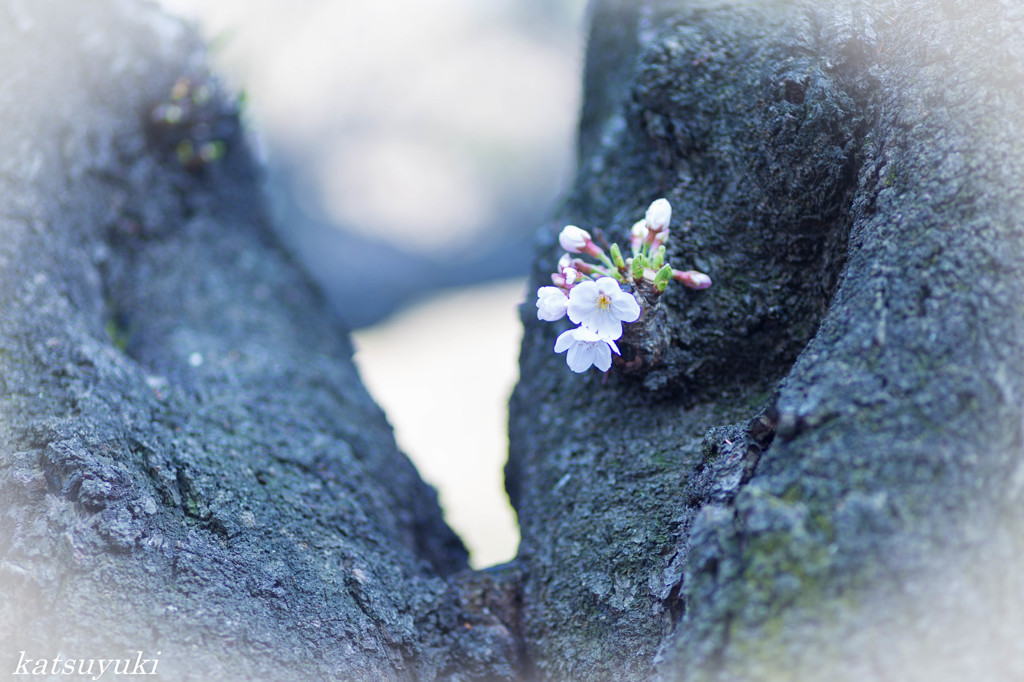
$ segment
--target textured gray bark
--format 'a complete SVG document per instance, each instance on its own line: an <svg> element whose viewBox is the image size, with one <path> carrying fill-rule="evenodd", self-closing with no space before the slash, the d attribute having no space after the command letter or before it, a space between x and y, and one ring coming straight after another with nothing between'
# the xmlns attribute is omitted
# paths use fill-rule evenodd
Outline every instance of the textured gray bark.
<svg viewBox="0 0 1024 682"><path fill-rule="evenodd" d="M34 660L158 656L164 679L929 679L1024 678L1020 508L1024 373L1022 149L1024 10L1009 2L742 3L599 0L592 6L577 184L558 216L543 230L533 282L540 285L558 257L555 235L564 222L600 228L616 242L656 196L671 198L676 215L670 261L709 272L716 284L701 293L671 288L664 298L670 349L640 373L574 376L551 350L557 330L525 306L522 378L511 402L508 484L524 534L518 559L509 566L470 574L459 540L443 525L434 493L396 449L386 421L358 381L348 342L317 293L273 238L236 113L220 95L197 103L181 121L154 122L152 112L186 76L197 94L208 81L201 49L188 32L150 7L124 0L0 2L0 225L0 669L12 672L22 650ZM222 160L180 162L182 145L225 142Z"/></svg>
<svg viewBox="0 0 1024 682"><path fill-rule="evenodd" d="M388 424L359 382L347 338L301 271L276 244L264 212L259 179L231 102L217 94L205 101L204 55L193 35L148 4L110 0L9 2L0 3L0 165L0 292L0 443L0 671L12 673L21 657L52 660L157 658L163 679L423 679L509 673L516 651L507 629L468 601L502 580L479 576L463 591L444 579L466 569L466 551L442 521L435 495L396 447ZM188 110L180 120L152 115L180 76L191 80ZM214 163L178 162L182 143L225 142L226 156Z"/></svg>
<svg viewBox="0 0 1024 682"><path fill-rule="evenodd" d="M604 0L595 4L580 141L580 172L571 196L544 234L532 284L542 285L558 258L557 231L565 223L603 229L610 241L620 241L653 198L668 196L674 207L673 265L708 272L716 284L700 293L677 287L665 295L672 346L645 375L574 376L550 349L560 329L523 310L522 378L511 402L509 486L522 525L523 629L529 656L543 678L716 680L1017 679L1024 672L1019 565L1024 344L1022 308L1024 14L1019 4L995 2L634 3Z"/></svg>

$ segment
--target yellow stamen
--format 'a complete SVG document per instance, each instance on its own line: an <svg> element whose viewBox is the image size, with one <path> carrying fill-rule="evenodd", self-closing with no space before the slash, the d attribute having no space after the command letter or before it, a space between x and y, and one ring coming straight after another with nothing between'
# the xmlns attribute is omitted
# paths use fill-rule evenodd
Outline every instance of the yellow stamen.
<svg viewBox="0 0 1024 682"><path fill-rule="evenodd" d="M597 299L597 306L599 310L603 311L608 309L611 303L611 299L602 292Z"/></svg>

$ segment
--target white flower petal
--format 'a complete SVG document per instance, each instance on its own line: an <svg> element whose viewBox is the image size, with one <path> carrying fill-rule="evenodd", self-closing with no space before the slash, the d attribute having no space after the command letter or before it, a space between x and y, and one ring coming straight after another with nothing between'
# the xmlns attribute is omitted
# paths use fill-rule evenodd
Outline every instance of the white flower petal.
<svg viewBox="0 0 1024 682"><path fill-rule="evenodd" d="M611 277L606 276L598 279L594 282L602 293L621 292L621 289L618 281Z"/></svg>
<svg viewBox="0 0 1024 682"><path fill-rule="evenodd" d="M572 287L569 294L569 300L567 311L570 320L575 323L580 324L583 317L589 313L592 309L596 309L596 300L599 293L596 282L585 280Z"/></svg>
<svg viewBox="0 0 1024 682"><path fill-rule="evenodd" d="M580 373L584 372L591 366L596 366L602 371L607 371L611 366L611 352L619 353L618 349L614 343L602 338L594 331L585 327L578 327L560 334L555 345L556 352L568 351L566 358L567 365L575 372Z"/></svg>
<svg viewBox="0 0 1024 682"><path fill-rule="evenodd" d="M613 297L610 309L617 318L624 322L635 322L639 317L641 313L641 308L633 296L625 292L621 292L622 296Z"/></svg>
<svg viewBox="0 0 1024 682"><path fill-rule="evenodd" d="M593 344L589 343L577 343L568 349L566 360L568 365L572 371L579 373L585 372L590 366L594 364L591 349Z"/></svg>
<svg viewBox="0 0 1024 682"><path fill-rule="evenodd" d="M582 343L587 342L594 342L600 340L600 337L590 329L581 326L573 330L573 334L575 341Z"/></svg>
<svg viewBox="0 0 1024 682"><path fill-rule="evenodd" d="M559 353L564 352L572 346L575 342L575 336L576 328L562 333L557 338L554 347L554 352Z"/></svg>
<svg viewBox="0 0 1024 682"><path fill-rule="evenodd" d="M593 330L603 340L611 340L618 339L622 334L622 327L621 323L615 316L611 314L610 310L597 314L591 315L587 322L583 324Z"/></svg>
<svg viewBox="0 0 1024 682"><path fill-rule="evenodd" d="M593 365L597 367L600 371L604 372L610 369L612 360L611 353L608 343L602 341L592 344L592 357L591 361Z"/></svg>

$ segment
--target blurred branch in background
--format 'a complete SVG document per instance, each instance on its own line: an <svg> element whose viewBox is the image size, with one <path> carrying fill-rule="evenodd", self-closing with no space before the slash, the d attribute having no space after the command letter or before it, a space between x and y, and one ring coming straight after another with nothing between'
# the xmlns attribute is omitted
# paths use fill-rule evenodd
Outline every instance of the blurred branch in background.
<svg viewBox="0 0 1024 682"><path fill-rule="evenodd" d="M323 285L345 321L355 329L378 321L397 309L438 289L526 274L533 231L547 215L570 174L579 89L583 0L479 2L475 0L386 0L222 1L162 0L170 10L199 20L204 33L215 47L215 60L228 79L245 92L250 118L266 142L271 183L285 238Z"/></svg>
<svg viewBox="0 0 1024 682"><path fill-rule="evenodd" d="M358 363L368 385L388 415L400 443L428 481L438 487L449 523L462 535L478 567L512 558L519 537L500 473L507 453L506 404L515 379L520 330L515 308L526 286L510 278L526 278L535 231L570 178L579 95L583 0L429 0L254 0L161 0L170 11L197 21L212 47L214 61L231 86L245 93L246 115L267 156L268 187L283 239L323 288L336 311L354 330L374 325L414 303L426 303L387 323L356 335ZM437 380L431 369L443 368L450 380ZM474 356L473 349L488 349L486 361Z"/></svg>

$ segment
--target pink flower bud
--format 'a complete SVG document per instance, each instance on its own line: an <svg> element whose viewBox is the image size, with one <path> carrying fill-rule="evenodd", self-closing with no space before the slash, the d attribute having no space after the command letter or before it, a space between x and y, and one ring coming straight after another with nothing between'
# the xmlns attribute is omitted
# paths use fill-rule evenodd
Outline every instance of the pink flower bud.
<svg viewBox="0 0 1024 682"><path fill-rule="evenodd" d="M710 287L712 283L711 278L706 274L696 271L686 271L672 270L672 278L678 282L689 288L698 290Z"/></svg>
<svg viewBox="0 0 1024 682"><path fill-rule="evenodd" d="M538 319L546 321L555 321L565 316L568 303L568 298L563 290L554 287L547 286L539 288L537 293L538 297L536 304L538 311L537 313Z"/></svg>
<svg viewBox="0 0 1024 682"><path fill-rule="evenodd" d="M582 277L579 271L571 267L567 267L560 272L551 274L552 282L558 287L567 292L571 289L574 284L579 281Z"/></svg>
<svg viewBox="0 0 1024 682"><path fill-rule="evenodd" d="M638 253L642 245L646 242L648 235L648 231L645 220L640 220L632 226L630 234L630 243L631 249L634 254Z"/></svg>
<svg viewBox="0 0 1024 682"><path fill-rule="evenodd" d="M560 259L558 263L558 269L559 273L564 279L567 286L570 286L578 280L581 275L579 271L574 265L574 260L580 259L573 259L570 254L566 253Z"/></svg>
<svg viewBox="0 0 1024 682"><path fill-rule="evenodd" d="M669 202L664 198L659 198L651 204L646 213L645 220L646 226L650 232L659 232L667 228L670 222L672 210Z"/></svg>
<svg viewBox="0 0 1024 682"><path fill-rule="evenodd" d="M570 253L584 253L596 258L600 258L604 253L602 249L593 242L590 234L585 230L573 225L565 226L559 236L559 242L563 249Z"/></svg>
<svg viewBox="0 0 1024 682"><path fill-rule="evenodd" d="M582 260L577 258L572 260L572 267L579 272L585 274L592 274L598 271L597 267Z"/></svg>
<svg viewBox="0 0 1024 682"><path fill-rule="evenodd" d="M657 251L661 246L666 244L668 240L670 232L667 228L659 232L654 233L650 233L650 251Z"/></svg>
<svg viewBox="0 0 1024 682"><path fill-rule="evenodd" d="M559 242L563 249L570 253L581 253L585 252L587 244L591 242L591 235L586 231L574 225L568 225L564 227L559 236Z"/></svg>

